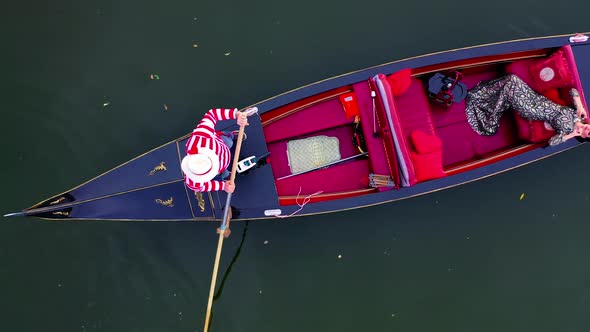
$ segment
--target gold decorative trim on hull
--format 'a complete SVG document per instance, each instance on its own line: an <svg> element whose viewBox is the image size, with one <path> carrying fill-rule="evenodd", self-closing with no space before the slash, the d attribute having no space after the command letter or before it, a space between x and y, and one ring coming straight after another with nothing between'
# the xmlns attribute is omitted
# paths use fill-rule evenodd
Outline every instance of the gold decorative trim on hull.
<svg viewBox="0 0 590 332"><path fill-rule="evenodd" d="M197 199L199 208L200 208L200 211L203 212L205 211L205 203L203 195L201 192L194 192L195 198Z"/></svg>
<svg viewBox="0 0 590 332"><path fill-rule="evenodd" d="M54 215L58 215L69 216L69 212L61 211L57 211L52 213Z"/></svg>
<svg viewBox="0 0 590 332"><path fill-rule="evenodd" d="M159 165L155 166L153 170L149 172L149 176L151 176L155 174L156 172L161 171L166 171L167 169L165 165L165 162L161 162Z"/></svg>
<svg viewBox="0 0 590 332"><path fill-rule="evenodd" d="M59 203L63 201L64 199L65 201L65 197L61 196L63 197L61 197L58 199L49 203L49 205L54 205Z"/></svg>
<svg viewBox="0 0 590 332"><path fill-rule="evenodd" d="M167 200L157 199L155 199L155 202L164 206L169 207L174 207L173 201L173 197L171 197Z"/></svg>

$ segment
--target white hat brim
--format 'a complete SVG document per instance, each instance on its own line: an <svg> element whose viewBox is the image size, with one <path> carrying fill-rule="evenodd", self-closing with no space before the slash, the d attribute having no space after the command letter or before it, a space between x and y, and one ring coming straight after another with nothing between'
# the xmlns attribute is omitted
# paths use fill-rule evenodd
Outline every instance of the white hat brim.
<svg viewBox="0 0 590 332"><path fill-rule="evenodd" d="M191 172L188 166L189 160L193 155L189 154L184 157L181 162L181 169L185 176L197 183L204 183L212 180L215 176L219 174L220 166L219 156L218 156L211 150L207 148L198 148L199 155L203 155L207 156L211 159L212 163L211 169L207 173L200 175L195 174Z"/></svg>

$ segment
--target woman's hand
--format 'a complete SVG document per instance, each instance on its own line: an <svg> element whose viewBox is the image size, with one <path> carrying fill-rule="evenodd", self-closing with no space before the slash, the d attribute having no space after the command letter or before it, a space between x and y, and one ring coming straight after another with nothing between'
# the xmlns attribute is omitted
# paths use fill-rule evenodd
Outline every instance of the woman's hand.
<svg viewBox="0 0 590 332"><path fill-rule="evenodd" d="M576 109L576 113L579 118L583 120L587 120L588 118L588 114L584 107L580 104Z"/></svg>
<svg viewBox="0 0 590 332"><path fill-rule="evenodd" d="M584 120L588 119L588 114L584 107L580 97L579 94L576 89L572 89L571 93L572 95L572 99L573 99L576 110L576 114L580 119Z"/></svg>

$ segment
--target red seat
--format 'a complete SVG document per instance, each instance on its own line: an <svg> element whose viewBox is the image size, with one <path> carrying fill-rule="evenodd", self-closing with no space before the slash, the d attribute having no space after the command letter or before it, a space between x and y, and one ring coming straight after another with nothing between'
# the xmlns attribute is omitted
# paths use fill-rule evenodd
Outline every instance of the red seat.
<svg viewBox="0 0 590 332"><path fill-rule="evenodd" d="M448 166L480 158L494 151L517 144L518 139L513 118L509 111L502 117L500 126L497 133L491 136L482 136L476 133L471 127L467 121L465 110L465 100L458 103L454 103L448 108L433 102L430 103L435 130L443 142L443 166ZM492 79L503 75L495 71L486 71L466 74L461 81L470 89L474 87L480 82Z"/></svg>
<svg viewBox="0 0 590 332"><path fill-rule="evenodd" d="M417 129L421 130L429 134L435 134L435 132L431 115L431 106L423 84L421 80L414 78L412 78L410 86L406 92L398 96L394 97L395 104L406 139L409 140L409 136L411 132Z"/></svg>

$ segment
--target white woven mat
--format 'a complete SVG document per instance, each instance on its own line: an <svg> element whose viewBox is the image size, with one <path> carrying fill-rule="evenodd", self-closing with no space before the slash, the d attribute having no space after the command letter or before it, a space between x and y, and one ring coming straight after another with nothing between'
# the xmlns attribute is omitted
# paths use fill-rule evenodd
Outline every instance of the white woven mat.
<svg viewBox="0 0 590 332"><path fill-rule="evenodd" d="M291 172L294 173L300 172L316 168L341 159L341 156L339 148L339 140L335 137L330 137L321 135L323 136L316 136L303 139L289 141L287 144L287 153Z"/></svg>

